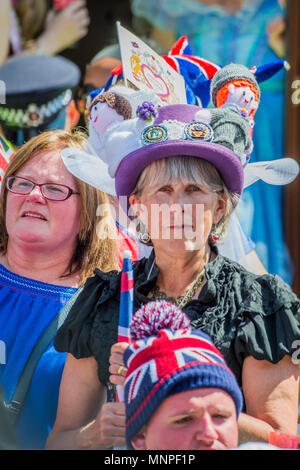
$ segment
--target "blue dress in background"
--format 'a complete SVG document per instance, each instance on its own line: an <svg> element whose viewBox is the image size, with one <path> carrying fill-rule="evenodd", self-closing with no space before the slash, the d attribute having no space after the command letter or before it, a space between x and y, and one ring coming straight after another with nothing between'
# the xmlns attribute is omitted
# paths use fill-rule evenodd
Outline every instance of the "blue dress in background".
<svg viewBox="0 0 300 470"><path fill-rule="evenodd" d="M186 34L194 55L201 56L222 66L232 62L244 64L249 67L261 65L279 59L269 45L267 30L270 21L285 13L277 0L246 0L238 14L231 15L218 6L206 6L194 0L151 0L132 0L132 11L135 16L144 18L150 23L162 30L172 30L177 38ZM277 274L290 285L292 281L292 263L284 239L283 188L269 185L260 181L244 191L238 210L241 224L245 232L255 243L255 249L269 273ZM251 162L277 159L284 157L284 118L285 96L285 74L283 70L267 81L260 84L262 93L260 106L255 116L255 123L253 139L254 149L251 158Z"/></svg>
<svg viewBox="0 0 300 470"><path fill-rule="evenodd" d="M8 402L10 401L24 366L34 346L41 334L75 292L76 288L62 287L33 280L14 274L0 264L0 339L1 343L0 382L3 388ZM19 449L43 449L47 438L55 422L60 382L67 354L57 352L51 343L41 358L35 370L25 404L16 429Z"/></svg>

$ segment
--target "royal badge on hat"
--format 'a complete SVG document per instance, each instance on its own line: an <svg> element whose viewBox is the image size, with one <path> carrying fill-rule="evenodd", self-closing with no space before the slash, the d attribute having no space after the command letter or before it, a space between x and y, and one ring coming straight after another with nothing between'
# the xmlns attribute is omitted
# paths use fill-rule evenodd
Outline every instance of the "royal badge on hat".
<svg viewBox="0 0 300 470"><path fill-rule="evenodd" d="M172 48L168 57L171 66L180 65L180 71L194 96L200 96L205 105L212 97L215 107L205 109L198 107L192 111L193 106L186 105L180 110L171 106L164 106L154 101L155 95L144 97L142 91L116 85L109 90L118 93L131 100L132 110L132 119L112 124L100 139L90 127L90 136L85 149L81 153L77 150L67 149L62 152L63 159L70 172L97 188L118 196L127 195L132 191L140 173L153 160L177 154L179 150L184 154L199 156L210 161L218 168L228 189L241 195L244 180L251 184L263 176L263 180L277 184L288 184L298 175L298 164L292 159L275 160L272 164L259 165L249 163L253 146L252 139L254 116L259 104L260 96L259 82L265 80L284 67L284 61L279 61L250 69L238 64L230 64L223 68L204 60L190 55L190 48L186 37L182 37ZM122 67L118 67L118 71L112 75L115 79L122 76ZM142 108L143 102L151 109L153 102L154 113ZM176 109L179 114L172 113ZM109 87L113 81L108 81Z"/></svg>

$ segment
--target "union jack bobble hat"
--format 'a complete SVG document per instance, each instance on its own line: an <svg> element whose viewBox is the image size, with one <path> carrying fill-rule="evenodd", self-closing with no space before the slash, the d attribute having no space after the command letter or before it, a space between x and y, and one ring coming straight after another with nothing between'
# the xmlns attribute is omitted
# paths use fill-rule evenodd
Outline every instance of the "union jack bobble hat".
<svg viewBox="0 0 300 470"><path fill-rule="evenodd" d="M128 369L125 378L124 392L126 412L126 440L128 448L132 449L131 440L137 433L149 420L166 397L185 391L200 388L220 388L229 394L233 399L236 409L236 417L238 417L243 405L242 394L234 375L228 367L221 353L214 345L210 337L201 331L192 330L188 317L176 306L170 302L163 300L148 303L135 313L130 326L131 343L124 353L124 363Z"/></svg>

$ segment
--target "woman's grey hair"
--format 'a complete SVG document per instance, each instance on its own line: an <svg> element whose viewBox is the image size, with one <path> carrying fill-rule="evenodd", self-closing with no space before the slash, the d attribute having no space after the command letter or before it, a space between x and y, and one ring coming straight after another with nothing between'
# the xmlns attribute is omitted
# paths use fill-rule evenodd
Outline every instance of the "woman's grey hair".
<svg viewBox="0 0 300 470"><path fill-rule="evenodd" d="M228 190L219 172L214 165L207 161L198 157L178 155L154 161L144 169L139 178L135 188L132 194L141 195L148 187L160 185L173 184L179 181L186 183L191 183L203 186L220 195L225 195L226 199L226 210L224 215L218 223L212 226L211 233L217 234L220 239L225 235L231 215L235 209L240 199L239 195ZM210 240L212 244L215 241Z"/></svg>

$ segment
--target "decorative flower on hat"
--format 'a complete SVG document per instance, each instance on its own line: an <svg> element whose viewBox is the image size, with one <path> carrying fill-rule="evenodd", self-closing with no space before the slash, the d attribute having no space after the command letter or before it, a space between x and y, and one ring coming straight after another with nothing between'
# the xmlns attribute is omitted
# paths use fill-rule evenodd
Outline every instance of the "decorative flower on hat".
<svg viewBox="0 0 300 470"><path fill-rule="evenodd" d="M164 109L173 110L177 107L162 105L156 95L120 85L110 86L122 77L122 67L112 71L112 75L101 92L109 89L110 92L120 93L132 104L132 118L109 124L104 134L93 139L92 134L82 155L78 150L67 149L61 153L69 171L93 186L106 192L121 195L133 188L139 175L152 158L163 158L179 152L191 152L191 145L194 153L191 154L203 158L203 148L207 159L216 166L224 178L224 181L230 191L241 193L244 187L260 179L272 184L287 184L295 179L300 168L294 159L275 160L270 167L270 162L248 163L252 151L252 131L253 131L254 115L258 107L260 98L259 82L269 78L286 65L283 60L250 69L240 64L230 64L224 68L198 57L192 56L187 38L185 36L176 41L168 56L162 56L185 77L189 105L180 105L179 115L170 111L170 116L163 119L159 116L168 115L169 111L163 112ZM204 109L206 104L208 104L211 98L215 108ZM196 108L200 112L200 118L196 117L196 110L191 111L191 108ZM196 100L198 106L191 106L190 103ZM195 155L195 144L200 154ZM199 97L203 107L199 106ZM93 99L98 92L93 93ZM219 153L222 157L216 158ZM103 115L98 118L105 119ZM226 131L231 128L231 133Z"/></svg>
<svg viewBox="0 0 300 470"><path fill-rule="evenodd" d="M156 117L157 113L153 104L154 103L147 102L145 101L137 108L136 113L137 117L146 121L151 122L154 117Z"/></svg>
<svg viewBox="0 0 300 470"><path fill-rule="evenodd" d="M110 175L108 166L110 159L104 147L104 140L110 135L109 131L115 128L124 121L131 121L135 119L140 122L137 128L142 128L150 123L157 113L156 109L159 105L159 100L153 92L147 91L137 90L121 85L112 86L107 92L104 88L100 90L95 90L91 95L91 100L88 111L88 117L89 137L81 150L69 148L62 150L61 155L65 165L72 174L94 187L115 196L115 179Z"/></svg>

